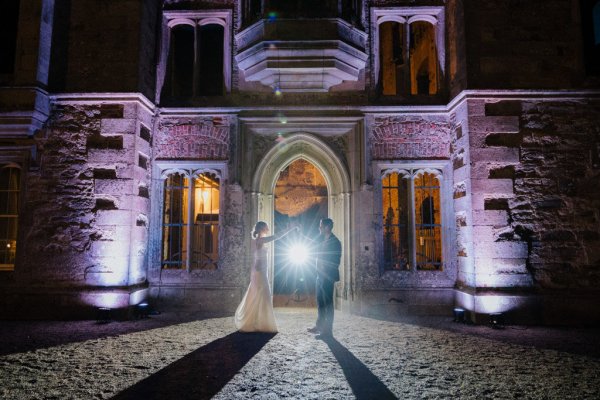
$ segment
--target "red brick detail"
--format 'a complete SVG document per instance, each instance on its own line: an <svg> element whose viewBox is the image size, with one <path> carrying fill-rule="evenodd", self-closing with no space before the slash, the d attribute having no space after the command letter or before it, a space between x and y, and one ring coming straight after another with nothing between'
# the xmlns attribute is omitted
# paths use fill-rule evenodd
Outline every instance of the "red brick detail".
<svg viewBox="0 0 600 400"><path fill-rule="evenodd" d="M376 120L372 126L370 138L371 146L371 154L373 159L421 159L425 158L437 159L450 157L450 145L451 129L449 124L445 122L410 118L381 118Z"/></svg>
<svg viewBox="0 0 600 400"><path fill-rule="evenodd" d="M167 126L165 124L157 133L155 152L155 158L184 159L224 160L229 158L229 126L225 125L215 124L213 120L208 121L204 121L194 124L187 123Z"/></svg>

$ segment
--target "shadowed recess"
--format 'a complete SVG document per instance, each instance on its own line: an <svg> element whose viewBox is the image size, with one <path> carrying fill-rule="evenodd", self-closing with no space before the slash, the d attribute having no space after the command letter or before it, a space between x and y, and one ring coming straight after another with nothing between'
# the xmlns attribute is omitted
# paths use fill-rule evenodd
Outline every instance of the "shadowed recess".
<svg viewBox="0 0 600 400"><path fill-rule="evenodd" d="M205 399L210 398L216 394L239 372L250 359L260 351L265 344L276 335L271 333L244 333L236 332L216 340L196 350L115 396L113 399L166 399L170 398L179 400L192 399Z"/></svg>
<svg viewBox="0 0 600 400"><path fill-rule="evenodd" d="M379 378L375 375L357 358L346 348L334 338L332 337L324 340L329 347L338 362L342 368L344 374L357 400L366 399L398 399L385 385Z"/></svg>

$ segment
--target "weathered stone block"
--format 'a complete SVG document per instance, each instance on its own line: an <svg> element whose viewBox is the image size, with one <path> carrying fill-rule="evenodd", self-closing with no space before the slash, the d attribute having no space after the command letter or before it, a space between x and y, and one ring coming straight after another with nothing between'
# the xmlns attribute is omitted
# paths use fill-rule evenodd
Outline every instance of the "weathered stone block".
<svg viewBox="0 0 600 400"><path fill-rule="evenodd" d="M485 162L496 162L508 164L517 164L520 162L519 155L520 152L518 148L473 148L470 152L470 159L472 163Z"/></svg>
<svg viewBox="0 0 600 400"><path fill-rule="evenodd" d="M475 133L519 133L519 116L500 116L486 117L474 116L469 119L469 131Z"/></svg>
<svg viewBox="0 0 600 400"><path fill-rule="evenodd" d="M113 225L132 226L132 212L128 210L122 210L98 210L95 214L95 222L96 226L115 226Z"/></svg>
<svg viewBox="0 0 600 400"><path fill-rule="evenodd" d="M473 226L482 225L488 225L500 227L501 226L506 226L508 223L508 214L506 211L494 210L487 210L481 211L473 210Z"/></svg>
<svg viewBox="0 0 600 400"><path fill-rule="evenodd" d="M114 195L131 194L133 190L133 181L126 179L95 179L94 184L94 193L99 194L112 194Z"/></svg>
<svg viewBox="0 0 600 400"><path fill-rule="evenodd" d="M474 193L485 193L493 195L500 194L509 195L513 193L513 181L509 179L496 179L492 180L486 179L471 179L471 188Z"/></svg>
<svg viewBox="0 0 600 400"><path fill-rule="evenodd" d="M476 241L474 244L475 259L485 258L490 259L496 258L497 259L503 258L501 259L526 259L529 254L527 243L521 242L506 241L490 242L482 242Z"/></svg>
<svg viewBox="0 0 600 400"><path fill-rule="evenodd" d="M100 134L104 135L127 134L135 134L137 125L135 119L117 118L107 118L101 120Z"/></svg>
<svg viewBox="0 0 600 400"><path fill-rule="evenodd" d="M473 234L473 237L479 242L494 242L495 240L494 230L493 227L489 226L473 226L472 230Z"/></svg>
<svg viewBox="0 0 600 400"><path fill-rule="evenodd" d="M90 149L88 152L88 162L93 163L102 164L100 163L109 164L119 163L128 164L133 162L136 152L130 149L116 150L94 149Z"/></svg>
<svg viewBox="0 0 600 400"><path fill-rule="evenodd" d="M89 257L96 259L109 257L113 257L122 258L129 257L130 253L130 248L129 243L120 242L112 241L93 241L90 248L89 253Z"/></svg>

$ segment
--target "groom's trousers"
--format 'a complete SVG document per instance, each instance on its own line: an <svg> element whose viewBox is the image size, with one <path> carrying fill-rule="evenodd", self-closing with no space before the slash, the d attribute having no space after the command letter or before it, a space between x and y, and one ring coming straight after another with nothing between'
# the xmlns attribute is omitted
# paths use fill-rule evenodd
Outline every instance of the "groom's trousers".
<svg viewBox="0 0 600 400"><path fill-rule="evenodd" d="M328 279L321 279L317 276L316 285L316 291L318 315L317 319L316 326L320 331L322 333L331 334L333 325L334 311L333 300L334 282Z"/></svg>

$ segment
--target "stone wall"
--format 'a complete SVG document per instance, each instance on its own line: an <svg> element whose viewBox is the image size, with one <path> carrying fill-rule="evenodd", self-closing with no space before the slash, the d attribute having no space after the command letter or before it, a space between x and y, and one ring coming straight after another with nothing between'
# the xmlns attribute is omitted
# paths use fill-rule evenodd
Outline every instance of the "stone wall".
<svg viewBox="0 0 600 400"><path fill-rule="evenodd" d="M581 47L573 44L581 42L581 26L577 2L570 0L464 0L468 83L469 88L495 89L526 88L570 88L579 86L584 78Z"/></svg>
<svg viewBox="0 0 600 400"><path fill-rule="evenodd" d="M593 155L597 150L600 103L595 101L550 99L528 100L499 100L469 100L469 124L471 179L470 188L473 219L475 282L476 287L537 287L541 289L595 289L600 281L600 204L598 188L600 172L592 163Z"/></svg>
<svg viewBox="0 0 600 400"><path fill-rule="evenodd" d="M57 287L81 287L130 286L145 282L147 234L147 218L149 210L149 200L146 189L149 183L149 166L141 162L150 152L149 143L139 136L141 123L152 127L152 115L147 108L136 102L96 104L56 103L46 130L36 140L40 156L39 169L30 171L25 182L26 192L22 208L29 211L21 218L16 276L21 285Z"/></svg>
<svg viewBox="0 0 600 400"><path fill-rule="evenodd" d="M65 88L66 92L135 92L139 90L139 74L148 68L140 66L140 56L144 56L155 47L155 42L147 40L150 36L145 22L142 30L142 2L138 0L109 0L105 1L89 0L70 1L70 21L68 31L68 43ZM143 53L141 47L146 49Z"/></svg>

